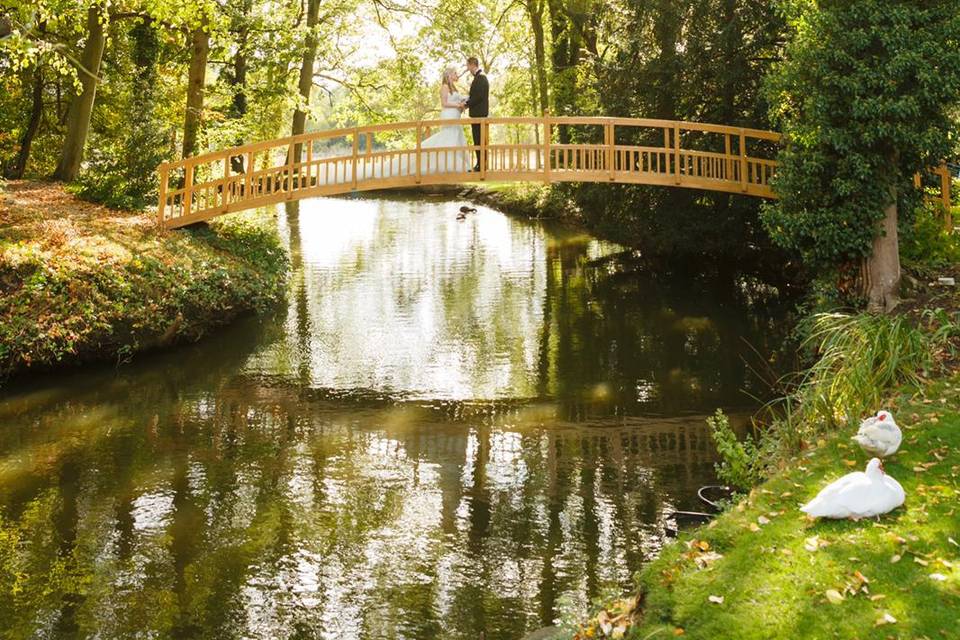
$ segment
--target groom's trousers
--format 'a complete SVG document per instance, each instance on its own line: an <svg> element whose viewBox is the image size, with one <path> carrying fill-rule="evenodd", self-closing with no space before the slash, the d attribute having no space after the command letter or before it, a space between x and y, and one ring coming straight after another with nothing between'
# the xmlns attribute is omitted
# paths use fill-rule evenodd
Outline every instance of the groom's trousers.
<svg viewBox="0 0 960 640"><path fill-rule="evenodd" d="M481 144L481 124L477 123L471 124L471 129L473 145L478 147ZM476 151L476 162L475 166L478 170L481 166L481 150L478 148Z"/></svg>

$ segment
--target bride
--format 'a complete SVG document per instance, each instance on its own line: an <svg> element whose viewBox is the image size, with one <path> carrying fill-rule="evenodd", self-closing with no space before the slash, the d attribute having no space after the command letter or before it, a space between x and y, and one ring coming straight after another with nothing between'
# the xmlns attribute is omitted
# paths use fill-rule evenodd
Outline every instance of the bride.
<svg viewBox="0 0 960 640"><path fill-rule="evenodd" d="M455 83L458 77L456 70L453 66L449 66L443 72L440 93L441 110L439 120L451 120L451 124L441 126L437 133L421 141L422 152L420 170L424 174L432 174L466 172L472 169L471 156L462 126L459 122L466 97L458 92ZM398 157L394 156L387 164L373 160L362 159L357 166L357 172L360 179L373 179L413 175L416 170L416 159L414 151L409 151ZM350 166L344 166L342 174L337 170L331 183L349 182ZM317 184L326 184L329 179L326 175L320 175Z"/></svg>
<svg viewBox="0 0 960 640"><path fill-rule="evenodd" d="M438 132L421 142L421 150L442 149L442 151L432 151L423 155L424 171L430 173L458 172L469 171L472 165L465 135L461 123L442 126ZM459 77L454 66L448 66L443 72L440 93L441 112L439 120L460 120L465 97L458 92L455 83Z"/></svg>

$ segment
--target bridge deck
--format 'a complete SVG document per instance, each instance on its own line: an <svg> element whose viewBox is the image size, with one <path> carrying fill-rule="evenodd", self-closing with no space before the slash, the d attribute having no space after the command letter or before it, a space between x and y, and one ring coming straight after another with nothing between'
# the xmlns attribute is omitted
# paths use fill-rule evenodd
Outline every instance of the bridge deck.
<svg viewBox="0 0 960 640"><path fill-rule="evenodd" d="M162 165L158 221L163 227L174 228L228 213L286 201L365 190L484 181L597 182L675 186L736 193L768 198L775 197L770 185L776 169L775 155L781 136L774 132L710 124L643 119L547 117L539 118L463 118L455 123L440 120L403 123L314 132L276 140L249 144ZM439 127L467 125L481 123L480 144L453 148L424 148L420 143ZM568 128L581 143L559 145L553 141L557 128ZM470 171L478 150L483 161L479 172Z"/></svg>

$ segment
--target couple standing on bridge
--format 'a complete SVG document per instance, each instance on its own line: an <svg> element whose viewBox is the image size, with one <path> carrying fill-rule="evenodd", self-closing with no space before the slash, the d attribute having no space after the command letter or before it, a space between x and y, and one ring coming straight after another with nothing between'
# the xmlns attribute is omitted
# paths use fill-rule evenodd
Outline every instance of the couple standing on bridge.
<svg viewBox="0 0 960 640"><path fill-rule="evenodd" d="M472 56L467 59L467 70L460 73L452 66L448 66L443 72L440 91L440 120L458 120L466 109L470 118L484 118L489 116L489 82L477 58ZM428 170L463 171L480 172L482 159L480 148L476 149L476 162L469 169L470 155L468 151L459 152L454 150L461 147L466 148L467 144L462 126L458 125L442 126L439 132L421 142L421 149L447 149L445 158L431 152L427 157ZM467 72L473 76L468 95L464 96L457 90L456 81ZM478 148L481 143L481 123L471 123L472 144Z"/></svg>

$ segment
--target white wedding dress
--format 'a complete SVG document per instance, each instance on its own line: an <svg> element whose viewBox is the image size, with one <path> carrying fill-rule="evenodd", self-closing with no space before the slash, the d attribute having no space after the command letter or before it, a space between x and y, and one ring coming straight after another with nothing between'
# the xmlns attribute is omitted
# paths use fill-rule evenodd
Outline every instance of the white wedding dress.
<svg viewBox="0 0 960 640"><path fill-rule="evenodd" d="M421 141L421 152L420 175L466 172L472 169L471 157L462 124L443 125L436 133ZM370 159L362 155L357 165L357 176L360 181L374 179L409 176L415 175L417 170L416 151L411 149L400 154L375 153ZM317 176L312 183L317 185L344 184L352 181L352 162L345 158L320 169ZM442 107L439 120L459 121L462 113L458 107ZM448 103L459 104L465 97L455 92L448 95Z"/></svg>
<svg viewBox="0 0 960 640"><path fill-rule="evenodd" d="M445 149L442 151L432 151L423 154L422 171L431 174L440 173L469 171L472 165L462 124L443 125L438 132L422 141L421 150L438 149ZM459 120L462 112L456 107L442 107L440 114L440 120ZM455 92L449 95L448 99L449 103L459 104L465 97Z"/></svg>

